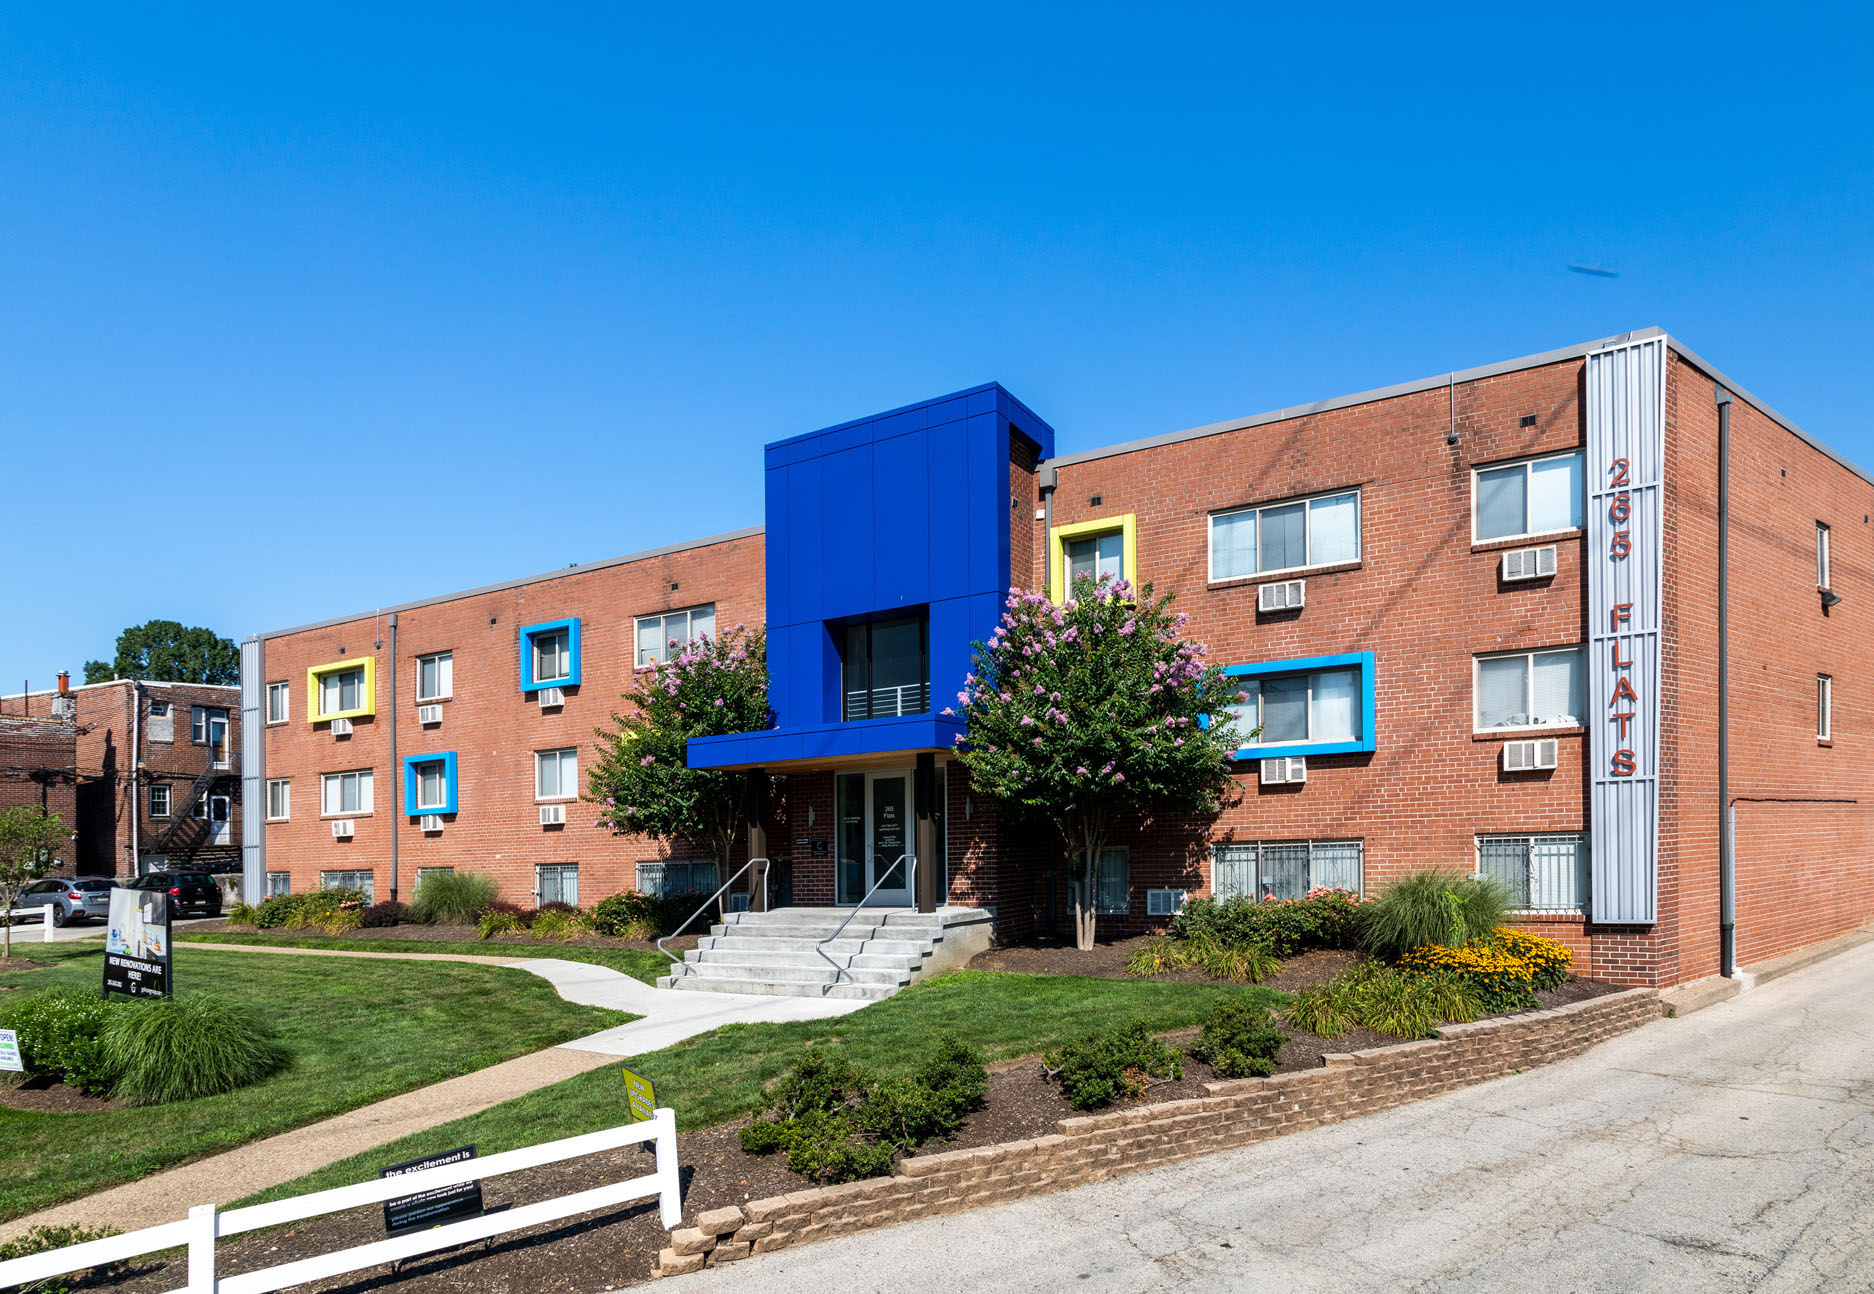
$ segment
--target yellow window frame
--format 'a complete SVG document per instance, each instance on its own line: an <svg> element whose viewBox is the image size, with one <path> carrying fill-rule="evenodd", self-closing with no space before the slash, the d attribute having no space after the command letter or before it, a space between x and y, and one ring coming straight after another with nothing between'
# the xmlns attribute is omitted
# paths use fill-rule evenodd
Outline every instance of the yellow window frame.
<svg viewBox="0 0 1874 1294"><path fill-rule="evenodd" d="M348 719L375 715L375 657L359 657L312 667L308 671L308 721L315 724L341 718ZM362 705L349 710L322 714L319 709L321 676L360 667L363 672Z"/></svg>
<svg viewBox="0 0 1874 1294"><path fill-rule="evenodd" d="M1065 585L1065 549L1067 541L1097 535L1118 532L1122 538L1122 559L1124 563L1123 577L1136 586L1139 582L1136 535L1136 513L1128 513L1109 517L1057 526L1051 529L1049 543L1048 585L1050 599L1058 603L1065 600L1067 593Z"/></svg>

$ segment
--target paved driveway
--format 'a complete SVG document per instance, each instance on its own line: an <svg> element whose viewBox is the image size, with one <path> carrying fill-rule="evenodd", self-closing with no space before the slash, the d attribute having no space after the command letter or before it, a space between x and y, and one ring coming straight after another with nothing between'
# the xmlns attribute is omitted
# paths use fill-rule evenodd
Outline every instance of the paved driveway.
<svg viewBox="0 0 1874 1294"><path fill-rule="evenodd" d="M1112 1290L1277 1291L1426 1289L1575 1291L1874 1290L1874 943L1679 1020L1662 1020L1569 1061L1347 1123L1068 1192L803 1247L659 1284L673 1291L734 1290L801 1293Z"/></svg>
<svg viewBox="0 0 1874 1294"><path fill-rule="evenodd" d="M30 948L44 944L44 929L41 918L36 917L16 919L12 929L12 943L16 955L31 957ZM107 930L107 923L99 918L80 922L73 922L62 928L55 927L52 931L52 942L68 942L86 939L102 939ZM179 931L217 918L196 917L174 920L173 928Z"/></svg>

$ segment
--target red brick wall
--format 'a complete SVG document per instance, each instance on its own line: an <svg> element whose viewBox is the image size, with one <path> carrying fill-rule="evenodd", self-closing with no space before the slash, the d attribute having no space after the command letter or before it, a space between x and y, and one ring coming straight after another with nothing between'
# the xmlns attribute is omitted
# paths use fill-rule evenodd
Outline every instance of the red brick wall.
<svg viewBox="0 0 1874 1294"><path fill-rule="evenodd" d="M75 724L30 716L0 716L0 810L23 806L57 816L74 834L78 828L76 760L77 729ZM79 850L73 843L60 852L57 871L64 873L75 870Z"/></svg>
<svg viewBox="0 0 1874 1294"><path fill-rule="evenodd" d="M265 678L291 683L289 719L266 727L266 777L291 780L291 820L266 824L268 872L289 872L294 892L317 887L321 870L373 870L378 899L390 898L390 832L399 833L399 895L407 899L419 867L444 866L494 875L506 899L530 906L538 863L577 863L583 905L633 885L638 860L710 857L704 847L616 837L595 828L595 806L572 801L563 828L541 828L534 796L534 750L578 746L582 784L594 757L594 728L606 725L634 677L633 617L714 602L718 627L760 626L765 606L762 540L748 537L420 607L399 614L395 698L391 693L388 629L372 617L265 641ZM582 681L558 711L544 711L520 687L518 629L525 625L577 616L581 621ZM341 739L307 721L307 668L359 656L376 656L376 715L355 722L353 736ZM426 836L408 814L393 815L393 781L401 794L401 757L452 750L458 755L458 810L440 835ZM320 807L320 774L362 768L374 770L374 813L353 815L355 838L335 841ZM440 724L425 729L416 722L417 657L444 650L453 652L453 691ZM394 705L398 718L398 764L391 760L388 718Z"/></svg>

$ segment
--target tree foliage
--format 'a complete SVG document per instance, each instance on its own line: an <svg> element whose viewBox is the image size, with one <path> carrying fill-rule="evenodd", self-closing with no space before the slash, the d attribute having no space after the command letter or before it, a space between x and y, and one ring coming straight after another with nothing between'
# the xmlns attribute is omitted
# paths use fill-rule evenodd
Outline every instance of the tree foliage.
<svg viewBox="0 0 1874 1294"><path fill-rule="evenodd" d="M1114 820L1122 814L1215 814L1233 789L1228 757L1243 742L1226 707L1241 697L1207 661L1207 648L1182 637L1186 617L1170 610L1171 597L1109 579L1077 581L1070 600L1058 606L1039 593L1013 590L989 642L976 644L973 665L953 710L967 719L967 735L956 750L975 788L1054 826L1076 867L1074 893L1078 946L1093 945L1097 860Z"/></svg>
<svg viewBox="0 0 1874 1294"><path fill-rule="evenodd" d="M222 685L238 684L240 672L239 651L233 640L201 627L186 627L173 620L151 620L141 625L128 627L116 639L115 656L111 662L92 660L84 663L84 683L107 682L114 678Z"/></svg>
<svg viewBox="0 0 1874 1294"><path fill-rule="evenodd" d="M0 911L11 911L22 888L48 874L58 862L60 853L70 844L70 830L57 814L44 814L32 807L20 806L0 811ZM3 948L0 957L10 957L11 918L4 920Z"/></svg>
<svg viewBox="0 0 1874 1294"><path fill-rule="evenodd" d="M764 633L739 626L716 638L703 637L684 645L673 643L671 658L639 674L624 699L632 704L627 714L613 713L611 727L597 730L599 754L584 799L600 806L599 824L621 834L643 834L659 840L691 840L707 844L724 870L740 828L749 775L745 772L693 769L686 764L687 744L691 738L764 730L773 725L768 705Z"/></svg>

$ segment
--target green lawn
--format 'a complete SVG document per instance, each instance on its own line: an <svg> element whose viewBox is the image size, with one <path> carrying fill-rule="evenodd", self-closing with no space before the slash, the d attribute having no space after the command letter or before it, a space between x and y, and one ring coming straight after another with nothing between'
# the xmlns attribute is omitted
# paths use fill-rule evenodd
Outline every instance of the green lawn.
<svg viewBox="0 0 1874 1294"><path fill-rule="evenodd" d="M634 1016L564 1002L547 982L523 972L477 965L211 953L183 948L176 951L174 970L179 993L208 988L250 1001L273 1022L293 1057L288 1069L252 1087L197 1101L96 1113L47 1114L0 1108L0 1218L10 1218L135 1178L191 1158L232 1147L625 1022ZM10 998L34 989L68 984L95 993L101 980L103 948L95 943L32 946L31 959L57 963L46 968L0 974L0 1018Z"/></svg>
<svg viewBox="0 0 1874 1294"><path fill-rule="evenodd" d="M655 1085L658 1103L675 1109L681 1130L716 1125L761 1108L761 1086L781 1073L801 1047L815 1042L880 1075L904 1074L922 1064L937 1037L951 1032L982 1048L992 1062L1038 1053L1099 1027L1145 1017L1160 1031L1195 1025L1217 997L1242 994L1271 1006L1286 1001L1286 994L1258 987L962 971L919 984L847 1017L804 1023L730 1025L629 1062ZM484 1155L614 1126L627 1118L619 1066L606 1066L460 1120L397 1141L254 1197L251 1203L366 1180L382 1165L473 1142Z"/></svg>
<svg viewBox="0 0 1874 1294"><path fill-rule="evenodd" d="M259 932L238 931L177 935L176 942L228 943L387 953L415 953L563 959L607 966L650 984L670 971L671 959L649 950L568 945L546 940L524 943L329 937L313 933L268 930Z"/></svg>

